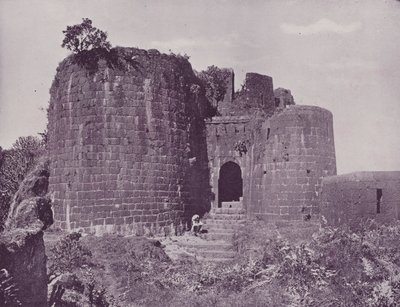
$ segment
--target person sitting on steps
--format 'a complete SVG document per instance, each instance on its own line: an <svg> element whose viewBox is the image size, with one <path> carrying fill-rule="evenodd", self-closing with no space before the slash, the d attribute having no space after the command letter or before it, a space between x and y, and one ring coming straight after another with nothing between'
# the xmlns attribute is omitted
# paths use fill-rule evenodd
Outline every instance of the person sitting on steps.
<svg viewBox="0 0 400 307"><path fill-rule="evenodd" d="M199 215L195 214L192 218L192 226L191 231L196 237L198 233L200 233L203 224L200 220L200 219Z"/></svg>

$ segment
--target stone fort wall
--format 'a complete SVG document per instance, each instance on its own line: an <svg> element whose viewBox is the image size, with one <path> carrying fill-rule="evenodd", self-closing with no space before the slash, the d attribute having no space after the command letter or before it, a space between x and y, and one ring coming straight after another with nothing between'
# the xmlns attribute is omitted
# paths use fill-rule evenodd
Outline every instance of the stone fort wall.
<svg viewBox="0 0 400 307"><path fill-rule="evenodd" d="M271 117L268 122L264 122L255 139L255 151L252 190L252 200L249 204L249 212L267 221L273 221L278 219L291 220L309 219L318 217L319 212L318 195L322 178L331 175L336 175L336 163L333 130L333 120L331 112L321 108L312 106L301 106L295 105L285 109Z"/></svg>
<svg viewBox="0 0 400 307"><path fill-rule="evenodd" d="M319 193L322 177L336 175L336 162L333 129L333 115L327 110L312 106L296 106L289 90L280 88L274 91L271 77L249 72L242 88L234 97L228 96L219 107L218 112L221 116L216 116L206 122L209 166L210 170L210 184L213 192L212 207L218 207L221 168L228 162L234 162L240 167L243 183L243 194L242 205L250 217L256 216L266 221L312 219L319 217ZM230 90L233 86L233 77L227 85ZM242 144L242 152L238 151L238 144Z"/></svg>
<svg viewBox="0 0 400 307"><path fill-rule="evenodd" d="M235 145L239 142L245 142L245 145L248 149L254 139L254 130L250 127L249 123L251 119L249 116L223 116L215 117L206 121L207 133L207 149L209 162L210 176L210 185L212 189L211 207L215 208L218 207L219 193L219 180L221 167L228 162L234 162L240 167L243 184L243 199L244 203L248 202L248 197L250 190L253 165L253 156L251 152L241 153L235 149Z"/></svg>
<svg viewBox="0 0 400 307"><path fill-rule="evenodd" d="M322 179L321 210L321 218L323 225L332 226L337 226L342 224L346 224L354 228L358 228L363 220L372 219L384 223L400 219L400 171L385 172L381 171L379 172L360 172L328 177Z"/></svg>
<svg viewBox="0 0 400 307"><path fill-rule="evenodd" d="M52 162L49 189L53 196L54 214L57 226L68 230L82 228L88 232L117 232L127 234L140 234L146 231L157 232L168 229L181 218L184 212L205 211L208 203L208 175L205 149L204 124L201 118L201 98L196 91L196 79L188 61L182 57L170 56L154 51L125 48L122 52L139 62L138 68L128 66L124 71L108 68L105 62L100 62L98 71L91 74L85 69L71 63L71 59L67 58L59 66L52 86L49 113L49 151Z"/></svg>
<svg viewBox="0 0 400 307"><path fill-rule="evenodd" d="M318 195L322 178L336 174L336 164L334 144L332 114L328 111L318 107L306 106L290 106L267 119L259 116L233 116L215 117L207 122L207 133L210 176L210 184L214 193L212 207L218 207L218 183L221 167L226 163L231 161L239 165L242 172L243 184L243 205L249 216L256 216L266 221L311 219L319 216ZM239 142L244 143L247 149L245 153L235 150L235 145Z"/></svg>
<svg viewBox="0 0 400 307"><path fill-rule="evenodd" d="M243 88L234 95L233 78L233 70L227 80L227 92L222 102L216 105L218 117L206 118L210 102L206 101L202 84L195 75L188 61L182 57L162 54L155 50L148 51L130 48L120 48L124 56L134 59L139 65L111 69L104 60L99 62L99 69L93 73L75 64L68 58L61 63L52 86L49 110L49 150L51 161L49 190L52 194L56 226L69 230L81 228L88 232L116 232L124 234L142 234L146 232L168 232L183 219L188 219L193 213L202 214L219 205L219 184L221 168L228 162L232 162L240 168L242 183L241 203L249 216L256 216L267 221L310 219L319 214L318 193L322 177L336 174L335 155L331 112L320 108L308 106L295 106L289 91L282 89L274 95L272 77L248 73Z"/></svg>

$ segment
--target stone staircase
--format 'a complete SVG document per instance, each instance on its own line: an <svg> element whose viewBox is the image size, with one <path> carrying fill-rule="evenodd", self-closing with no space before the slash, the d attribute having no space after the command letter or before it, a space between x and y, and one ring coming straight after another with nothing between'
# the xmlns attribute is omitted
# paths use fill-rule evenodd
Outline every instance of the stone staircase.
<svg viewBox="0 0 400 307"><path fill-rule="evenodd" d="M199 241L190 243L186 242L180 245L188 254L194 256L198 261L205 262L210 262L208 261L217 262L223 262L232 260L235 256L235 252L231 243L221 240L211 241L204 239L200 239Z"/></svg>
<svg viewBox="0 0 400 307"><path fill-rule="evenodd" d="M234 234L246 221L246 215L242 207L242 202L223 202L221 208L213 208L210 213L210 214L203 222L203 229L207 231L205 235L206 238L212 240L222 240L231 241Z"/></svg>
<svg viewBox="0 0 400 307"><path fill-rule="evenodd" d="M241 200L237 202L223 202L221 208L213 208L207 218L202 220L204 233L199 236L196 240L188 240L180 242L180 246L190 254L194 255L198 261L203 261L222 262L232 260L235 256L236 253L233 248L232 239L235 232L246 222L246 215L243 209Z"/></svg>

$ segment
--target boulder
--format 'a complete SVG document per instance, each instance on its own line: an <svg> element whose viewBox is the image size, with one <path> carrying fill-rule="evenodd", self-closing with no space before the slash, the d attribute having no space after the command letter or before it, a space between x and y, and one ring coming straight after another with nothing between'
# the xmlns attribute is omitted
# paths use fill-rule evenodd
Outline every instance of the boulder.
<svg viewBox="0 0 400 307"><path fill-rule="evenodd" d="M46 196L47 192L49 172L49 161L43 157L36 166L32 172L28 174L21 184L19 189L13 199L8 217L5 224L5 229L0 235L0 269L6 269L12 277L17 289L18 297L23 306L47 306L47 276L45 248L43 238L43 230L50 226L53 222L53 217L50 199ZM0 302L0 306L4 302Z"/></svg>

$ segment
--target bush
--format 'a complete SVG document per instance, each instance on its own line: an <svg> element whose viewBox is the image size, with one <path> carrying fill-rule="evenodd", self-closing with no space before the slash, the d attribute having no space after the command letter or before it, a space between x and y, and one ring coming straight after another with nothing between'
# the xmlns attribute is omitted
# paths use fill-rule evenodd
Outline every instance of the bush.
<svg viewBox="0 0 400 307"><path fill-rule="evenodd" d="M95 261L89 248L80 240L82 234L78 233L72 233L65 236L53 246L50 250L48 261L49 283L56 279L58 279L52 286L50 300L51 303L56 303L56 306L80 306L85 305L100 307L119 306L109 293L101 281L103 277L99 273L102 269L101 264Z"/></svg>
<svg viewBox="0 0 400 307"><path fill-rule="evenodd" d="M80 240L81 234L79 233L71 233L63 238L53 247L50 250L48 261L48 270L49 282L56 277L64 273L68 273L73 272L78 269L83 268L92 264L91 258L92 254L90 250L84 246L82 244Z"/></svg>
<svg viewBox="0 0 400 307"><path fill-rule="evenodd" d="M343 302L349 306L365 305L370 306L394 306L395 302L400 301L400 264L399 260L400 248L400 224L388 225L378 225L373 222L366 222L360 231L354 232L345 227L337 229L326 228L316 236L312 246L318 254L318 263L336 272L329 285L337 300Z"/></svg>
<svg viewBox="0 0 400 307"><path fill-rule="evenodd" d="M307 306L395 306L400 299L400 223L389 226L367 223L359 232L353 232L345 227L322 229L307 241L296 233L294 243L278 234L283 229L285 233L291 233L288 229L268 225L264 227L251 227L257 223L251 223L247 233L237 236L240 258L231 263L172 263L165 254L157 241L150 241L144 238L110 236L98 237L86 236L81 243L92 251L91 261L94 263L81 279L84 285L87 299L100 304L112 303L112 299L106 292L114 292L125 305L133 303L143 306ZM89 274L91 270L96 278L92 280ZM245 239L253 240L252 244L246 243ZM292 231L298 230L297 225Z"/></svg>
<svg viewBox="0 0 400 307"><path fill-rule="evenodd" d="M67 27L63 32L65 36L61 45L62 47L72 51L74 55L71 62L87 69L91 73L98 71L98 64L100 60L105 60L108 67L123 70L123 71L129 69L129 67L138 68L138 63L131 55L124 52L119 48L112 48L111 44L107 39L107 33L93 26L92 21L88 18L83 18L82 23Z"/></svg>
<svg viewBox="0 0 400 307"><path fill-rule="evenodd" d="M400 223L388 226L368 222L363 225L360 231L354 232L344 226L337 228L325 228L315 233L311 240L306 241L297 234L293 236L297 239L291 242L282 237L279 233L291 234L290 229L267 226L261 226L254 222L245 227L246 231L238 234L234 240L242 259L242 265L250 264L252 260L257 263L255 277L244 290L259 291L268 291L278 286L285 291L291 304L299 306L394 306L400 299ZM298 231L302 231L299 227L293 226ZM309 233L309 229L305 229L305 234Z"/></svg>
<svg viewBox="0 0 400 307"><path fill-rule="evenodd" d="M61 46L70 50L77 54L81 52L96 49L100 49L111 50L111 44L107 40L107 33L92 26L92 21L88 18L83 18L81 24L77 24L72 26L67 26L66 30L62 31L65 36Z"/></svg>
<svg viewBox="0 0 400 307"><path fill-rule="evenodd" d="M215 66L210 66L204 71L198 72L198 78L202 81L205 88L205 95L210 104L211 109L209 111L211 117L216 113L219 101L222 101L227 91L227 81L230 75L229 70L221 69Z"/></svg>

